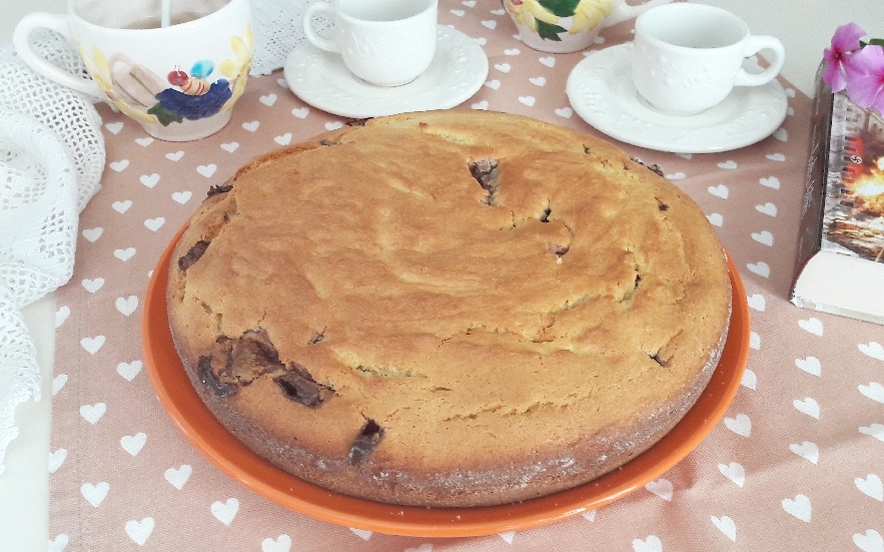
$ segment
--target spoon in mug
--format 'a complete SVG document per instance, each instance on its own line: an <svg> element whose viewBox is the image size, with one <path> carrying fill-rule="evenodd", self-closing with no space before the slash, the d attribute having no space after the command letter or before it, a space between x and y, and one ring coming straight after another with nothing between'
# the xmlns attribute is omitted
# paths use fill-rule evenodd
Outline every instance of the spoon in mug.
<svg viewBox="0 0 884 552"><path fill-rule="evenodd" d="M171 15L171 0L162 0L161 27L167 27L170 25Z"/></svg>

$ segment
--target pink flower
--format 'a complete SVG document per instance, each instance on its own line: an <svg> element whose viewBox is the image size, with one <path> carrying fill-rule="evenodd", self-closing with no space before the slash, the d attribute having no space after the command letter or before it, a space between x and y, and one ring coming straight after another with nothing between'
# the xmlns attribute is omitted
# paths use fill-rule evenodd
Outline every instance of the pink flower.
<svg viewBox="0 0 884 552"><path fill-rule="evenodd" d="M862 108L872 107L880 112L884 112L884 47L877 45L867 45L850 57L850 63L845 66L847 77L847 93L851 100Z"/></svg>
<svg viewBox="0 0 884 552"><path fill-rule="evenodd" d="M824 50L824 57L826 64L823 76L824 81L829 84L834 92L842 91L847 85L846 71L853 62L853 54L861 48L860 39L866 36L866 32L855 23L848 23L837 28L831 43L831 48Z"/></svg>

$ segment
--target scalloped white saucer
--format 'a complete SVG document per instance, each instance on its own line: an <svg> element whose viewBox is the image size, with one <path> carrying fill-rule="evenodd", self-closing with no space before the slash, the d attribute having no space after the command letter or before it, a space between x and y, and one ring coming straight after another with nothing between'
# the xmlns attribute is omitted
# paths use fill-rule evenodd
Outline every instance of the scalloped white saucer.
<svg viewBox="0 0 884 552"><path fill-rule="evenodd" d="M566 84L566 93L575 112L591 126L613 138L629 144L661 151L680 153L708 153L732 150L753 144L769 136L779 128L786 116L788 103L785 91L776 79L764 85L756 87L735 87L733 91L723 102L701 113L690 115L674 115L657 110L640 98L632 82L630 61L632 42L610 47L591 54L577 64L570 74ZM746 67L751 70L753 63L747 60Z"/></svg>
<svg viewBox="0 0 884 552"><path fill-rule="evenodd" d="M397 87L382 87L371 85L354 76L344 65L340 56L320 50L305 40L290 53L284 66L284 77L294 94L312 106L340 116L362 118L453 107L467 100L481 88L487 78L489 63L484 51L475 40L450 27L439 25L437 29L437 51L429 68L412 82Z"/></svg>

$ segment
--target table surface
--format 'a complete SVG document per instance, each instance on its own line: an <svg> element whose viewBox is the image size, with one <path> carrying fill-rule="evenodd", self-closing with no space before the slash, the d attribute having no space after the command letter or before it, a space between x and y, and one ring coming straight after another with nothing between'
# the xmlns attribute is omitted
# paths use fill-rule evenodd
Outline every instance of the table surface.
<svg viewBox="0 0 884 552"><path fill-rule="evenodd" d="M55 549L63 549L56 530L50 533L49 501L50 422L53 391L53 376L63 370L52 365L55 346L56 295L54 294L26 308L25 315L37 342L40 363L44 376L44 400L23 405L17 410L17 420L23 433L9 448L6 461L8 471L0 477L0 550L46 550L47 542L54 543ZM814 76L823 48L827 47L835 26L854 20L875 36L884 36L884 4L876 0L807 0L799 4L782 0L703 0L703 3L718 5L741 15L756 34L771 34L780 38L786 46L787 58L782 73L786 83L805 96L812 96ZM63 11L64 2L60 0L25 0L5 7L0 13L0 39L9 40L14 25L23 14L33 10ZM752 299L785 300L766 288L748 285ZM768 362L771 356L757 351L750 365L754 374L761 371L760 363ZM860 329L867 336L878 336L878 342L884 342L882 329L863 324ZM412 540L396 544L421 546L415 550L431 550L433 544ZM655 549L649 535L640 545L633 541L633 549ZM829 327L839 325L842 321L819 316ZM884 378L884 364L876 365L879 382ZM878 519L884 519L880 504L870 503L880 514ZM110 146L116 135L106 132L110 151L114 151ZM71 549L81 549L71 534ZM794 255L787 244L784 254L789 258ZM878 548L862 548L855 537L854 544L864 550L882 550ZM796 124L797 130L806 132L806 125ZM884 525L880 524L873 528L884 534ZM884 422L879 408L877 422ZM783 370L795 370L795 366L783 366ZM562 83L565 75L560 75L555 82ZM878 451L884 458L884 446ZM510 23L501 19L501 26ZM264 550L273 549L265 543ZM643 540L646 534L635 536Z"/></svg>

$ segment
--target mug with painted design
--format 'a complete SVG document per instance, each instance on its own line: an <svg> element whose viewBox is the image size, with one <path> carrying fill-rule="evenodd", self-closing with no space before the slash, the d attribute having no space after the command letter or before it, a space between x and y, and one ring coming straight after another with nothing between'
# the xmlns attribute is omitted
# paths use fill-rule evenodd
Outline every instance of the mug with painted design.
<svg viewBox="0 0 884 552"><path fill-rule="evenodd" d="M172 141L185 141L203 138L223 128L230 119L233 107L245 88L254 49L249 0L132 0L122 3L117 0L69 0L66 14L38 12L27 14L17 25L13 35L13 45L20 58L34 70L54 82L86 94L107 99L155 138ZM69 73L41 57L30 42L31 34L37 29L48 29L60 33L75 45L88 71L88 76Z"/></svg>

